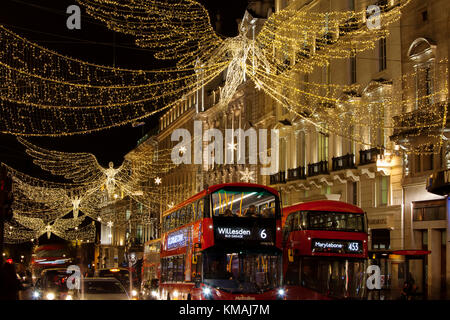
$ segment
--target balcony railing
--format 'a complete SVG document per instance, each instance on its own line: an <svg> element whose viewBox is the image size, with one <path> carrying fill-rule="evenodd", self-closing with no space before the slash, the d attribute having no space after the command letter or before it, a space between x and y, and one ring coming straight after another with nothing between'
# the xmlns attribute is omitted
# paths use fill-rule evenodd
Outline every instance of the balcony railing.
<svg viewBox="0 0 450 320"><path fill-rule="evenodd" d="M346 154L346 155L338 157L333 157L332 160L332 171L336 171L346 169L353 169L357 167L355 167L354 158L354 154Z"/></svg>
<svg viewBox="0 0 450 320"><path fill-rule="evenodd" d="M377 155L383 154L383 153L382 149L376 147L374 148L373 148L365 150L360 150L360 163L358 164L362 165L374 163L376 163L377 159Z"/></svg>
<svg viewBox="0 0 450 320"><path fill-rule="evenodd" d="M422 131L424 133L428 134L432 131L436 131L441 129L443 120L445 107L445 101L436 103L401 115L393 117L394 125L393 135L389 138L396 142L401 140L406 137L411 136L415 136ZM446 118L448 124L450 113L448 106ZM424 128L428 128L425 131Z"/></svg>
<svg viewBox="0 0 450 320"><path fill-rule="evenodd" d="M321 161L316 163L310 164L308 164L308 175L309 177L324 174L329 174L328 167L328 161Z"/></svg>
<svg viewBox="0 0 450 320"><path fill-rule="evenodd" d="M270 184L273 185L273 184L286 183L285 172L286 171L281 171L277 173L270 176Z"/></svg>
<svg viewBox="0 0 450 320"><path fill-rule="evenodd" d="M288 176L287 180L289 181L306 179L305 167L301 166L298 167L293 169L288 169Z"/></svg>

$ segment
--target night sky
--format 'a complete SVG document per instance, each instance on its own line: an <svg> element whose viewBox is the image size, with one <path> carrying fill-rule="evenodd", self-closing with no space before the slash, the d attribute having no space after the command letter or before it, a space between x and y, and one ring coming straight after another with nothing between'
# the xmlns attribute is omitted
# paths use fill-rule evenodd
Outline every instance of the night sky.
<svg viewBox="0 0 450 320"><path fill-rule="evenodd" d="M101 22L94 19L85 13L81 5L81 30L69 30L66 26L66 21L69 16L66 12L67 6L78 3L74 0L1 0L0 9L0 23L6 27L34 42L65 55L94 63L133 69L158 69L172 66L173 62L154 59L152 50L138 47L134 44L134 38L108 30ZM89 152L95 154L100 164L106 167L109 161L113 161L115 166L119 166L123 160L123 156L135 147L138 139L158 125L158 115L145 120L145 125L134 128L130 125L102 131L98 133L57 138L27 138L33 143L49 149L72 152ZM34 176L55 181L59 181L32 164L32 159L25 154L23 146L17 142L15 136L0 134L0 160L21 171ZM227 36L237 35L237 24L236 19L242 18L248 2L244 0L203 0L202 2L209 11L214 26L216 12L220 14L222 22L221 34Z"/></svg>

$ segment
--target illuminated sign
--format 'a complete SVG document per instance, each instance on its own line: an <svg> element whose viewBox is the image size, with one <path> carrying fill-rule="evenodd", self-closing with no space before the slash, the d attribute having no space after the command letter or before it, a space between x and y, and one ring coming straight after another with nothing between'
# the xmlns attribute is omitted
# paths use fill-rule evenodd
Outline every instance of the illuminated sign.
<svg viewBox="0 0 450 320"><path fill-rule="evenodd" d="M322 252L345 253L351 253L358 254L363 252L363 247L361 241L336 240L322 239L312 239L312 252Z"/></svg>
<svg viewBox="0 0 450 320"><path fill-rule="evenodd" d="M241 239L247 238L251 236L251 232L249 229L243 228L232 228L218 227L217 230L218 234L224 237L224 238Z"/></svg>
<svg viewBox="0 0 450 320"><path fill-rule="evenodd" d="M226 240L230 239L239 240L248 240L265 241L269 241L267 242L273 241L271 232L266 228L262 227L258 228L238 227L216 227L216 239Z"/></svg>
<svg viewBox="0 0 450 320"><path fill-rule="evenodd" d="M185 246L185 230L183 229L172 233L168 235L167 242L167 248L170 249L174 249L176 248Z"/></svg>

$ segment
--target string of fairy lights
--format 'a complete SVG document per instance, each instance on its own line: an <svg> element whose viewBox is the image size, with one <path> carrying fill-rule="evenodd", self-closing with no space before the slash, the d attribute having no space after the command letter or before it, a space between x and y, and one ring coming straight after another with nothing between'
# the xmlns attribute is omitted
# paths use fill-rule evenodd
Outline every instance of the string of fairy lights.
<svg viewBox="0 0 450 320"><path fill-rule="evenodd" d="M85 153L69 153L50 150L38 147L23 139L18 139L26 148L26 152L35 159L35 163L43 169L71 180L74 183L57 183L35 178L14 169L6 164L2 164L13 179L14 202L13 207L13 222L5 226L5 238L11 243L30 241L46 233L48 237L52 233L64 239L91 241L94 227L90 226L80 227L80 223L88 216L95 221L123 226L130 222L137 222L142 224L155 223L151 217L156 217L161 205L169 194L173 195L186 189L187 185L161 186L161 178L157 177L175 166L167 158L171 156L169 150L155 150L147 145L142 145L138 150L128 155L120 167L116 168L111 164L109 168L102 168L93 155ZM123 207L129 209L131 204L133 215L127 216L126 210L119 210ZM154 182L149 185L149 179Z"/></svg>
<svg viewBox="0 0 450 320"><path fill-rule="evenodd" d="M378 41L389 36L389 28L400 19L402 10L411 0L390 0L380 7L380 28L369 28L367 10L353 11L317 12L288 7L271 15L255 37L251 16L247 12L239 27L239 36L225 39L214 32L207 10L196 0L76 0L92 17L102 22L111 30L134 36L138 46L159 49L155 58L177 60L177 67L158 70L132 70L94 64L62 55L28 40L0 25L0 132L23 136L60 136L89 133L134 122L170 108L179 103L183 96L191 95L226 71L225 83L220 92L220 104L226 106L242 83L250 79L272 99L307 123L325 133L329 132L367 146L379 146L380 129L394 136L402 129L410 136L426 135L434 139L434 143L410 144L406 140L398 150L393 142L383 147L393 152L416 153L435 153L442 149L448 104L448 60L435 61L433 72L427 81L436 85L433 91L414 97L397 93L417 90L417 83L412 81L425 72L428 66L420 67L398 79L374 81L372 91L360 84L346 85L302 79L321 68L329 68L331 61L353 58L359 53L374 49ZM161 176L176 167L170 159L172 149L157 150L149 144L143 144L117 167L111 162L107 168L102 167L93 154L55 151L36 146L23 138L19 138L36 165L54 175L69 179L71 183L54 183L32 177L6 166L14 181L14 219L5 225L5 241L13 243L27 241L51 233L66 239L94 240L95 230L92 224L80 227L86 216L106 224L119 226L134 221L151 221L151 211L158 211L168 197L193 186L182 184L161 186ZM406 111L414 110L414 106L421 114L412 121ZM126 211L138 204L139 208L131 218ZM432 108L420 108L431 101Z"/></svg>

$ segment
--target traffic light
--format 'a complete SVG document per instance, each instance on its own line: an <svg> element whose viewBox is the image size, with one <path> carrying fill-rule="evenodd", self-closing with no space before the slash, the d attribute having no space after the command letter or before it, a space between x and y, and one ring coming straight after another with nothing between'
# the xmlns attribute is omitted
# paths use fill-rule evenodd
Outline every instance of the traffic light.
<svg viewBox="0 0 450 320"><path fill-rule="evenodd" d="M4 221L8 221L12 219L13 215L12 206L14 199L13 200L12 183L12 179L8 176L5 168L1 166L0 179L0 218Z"/></svg>

